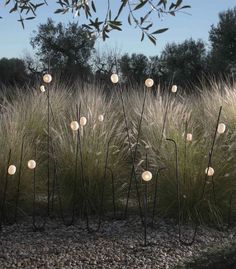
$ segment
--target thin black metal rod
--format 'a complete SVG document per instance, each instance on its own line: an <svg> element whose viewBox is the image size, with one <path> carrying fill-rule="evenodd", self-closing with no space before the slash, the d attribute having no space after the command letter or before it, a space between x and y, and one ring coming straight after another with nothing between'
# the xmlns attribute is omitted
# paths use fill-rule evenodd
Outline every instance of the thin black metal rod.
<svg viewBox="0 0 236 269"><path fill-rule="evenodd" d="M38 164L33 170L33 195L32 214L32 221L33 231L41 231L45 230L46 221L46 217L44 217L43 223L41 225L37 225L36 222L36 171ZM34 159L37 160L37 142L33 142L35 143L35 154Z"/></svg>
<svg viewBox="0 0 236 269"><path fill-rule="evenodd" d="M107 145L105 161L104 172L103 180L101 188L101 197L99 209L99 215L97 227L96 229L92 229L89 224L89 216L88 207L87 208L86 214L87 224L87 231L90 233L94 232L98 232L100 229L103 215L104 207L104 195L106 179L108 167L109 149L110 144L112 137L112 135L108 141ZM89 196L87 192L87 197L89 197ZM88 205L88 200L86 205L88 206ZM88 190L86 191L88 192Z"/></svg>
<svg viewBox="0 0 236 269"><path fill-rule="evenodd" d="M51 201L51 214L53 217L54 207L55 194L56 178L56 169L55 164L57 163L53 162L53 178L52 187L52 191L51 198L52 196ZM53 146L51 147L53 148ZM51 150L53 151L53 149Z"/></svg>
<svg viewBox="0 0 236 269"><path fill-rule="evenodd" d="M134 177L135 181L135 184L138 202L140 217L142 225L143 223L143 215L140 197L138 182L135 171L135 166L133 165L132 168L129 184L126 202L125 210L124 215L126 219L127 216L128 206L130 195L132 184L133 176L136 176ZM135 148L133 158L133 164L134 164L135 164L138 146L141 132L141 129L144 112L145 104L146 103L147 89L145 89L144 92L144 97L143 102L140 119L138 127L138 131L137 135Z"/></svg>
<svg viewBox="0 0 236 269"><path fill-rule="evenodd" d="M79 129L77 132L76 139L76 144L75 161L75 168L74 173L73 188L72 205L72 213L71 220L68 224L67 222L67 226L70 226L74 224L75 218L76 201L77 187L78 168L78 157L80 145L80 133ZM79 123L80 115L81 104L80 104L78 109L78 105L76 105L76 110L77 120ZM83 165L81 168L81 172L83 173Z"/></svg>
<svg viewBox="0 0 236 269"><path fill-rule="evenodd" d="M132 177L134 176L135 181L137 181L137 177L135 169L135 157L132 149L131 142L130 133L129 135L128 119L125 108L124 100L123 95L123 91L121 87L119 90L121 102L122 102L122 107L123 115L125 123L126 134L128 142L128 145L130 153L132 165L132 169L129 183L127 197L124 214L124 218L127 218L128 205L130 194L132 183ZM141 204L139 201L139 206L140 214L141 212L140 208ZM140 217L142 215L141 213Z"/></svg>
<svg viewBox="0 0 236 269"><path fill-rule="evenodd" d="M55 190L55 174L56 170L55 172L56 167L55 166L55 162L53 162L54 167L53 168L53 179L52 190L50 196L51 198L52 196L51 203L51 212L52 214L54 210L54 206ZM54 122L55 126L57 125L56 120L55 122L55 118L52 107L50 100L49 101L49 106L53 122ZM53 144L51 144L51 147L53 151Z"/></svg>
<svg viewBox="0 0 236 269"><path fill-rule="evenodd" d="M18 178L17 189L16 198L15 207L14 222L17 223L18 212L18 208L20 193L21 174L22 172L22 165L23 157L24 145L25 133L22 138L21 148L20 157L19 169Z"/></svg>
<svg viewBox="0 0 236 269"><path fill-rule="evenodd" d="M216 200L216 196L215 187L214 177L213 175L211 179L212 187L213 198L215 205L217 204Z"/></svg>
<svg viewBox="0 0 236 269"><path fill-rule="evenodd" d="M107 170L110 172L111 176L112 193L112 197L113 209L113 217L116 218L116 210L115 195L115 191L114 178L114 174L111 168L107 167Z"/></svg>
<svg viewBox="0 0 236 269"><path fill-rule="evenodd" d="M148 182L144 182L144 245L146 248L147 244L147 222L148 200ZM148 168L148 156L146 151L145 160L145 169L147 172Z"/></svg>
<svg viewBox="0 0 236 269"><path fill-rule="evenodd" d="M47 140L47 212L48 218L50 215L50 92L48 87L47 94L47 133L48 131Z"/></svg>
<svg viewBox="0 0 236 269"><path fill-rule="evenodd" d="M168 98L166 108L164 115L163 124L161 134L161 140L160 144L162 144L163 137L165 129L167 118L168 111L169 107L170 98L170 94L168 94Z"/></svg>
<svg viewBox="0 0 236 269"><path fill-rule="evenodd" d="M58 166L55 154L54 146L52 144L52 151L54 164L55 172L55 190L56 188L59 204L59 210L60 216L64 225L66 226L67 224L65 220L63 208L62 202L61 193L60 185L58 179L58 173L57 168Z"/></svg>
<svg viewBox="0 0 236 269"><path fill-rule="evenodd" d="M217 133L218 126L219 124L220 118L222 111L222 107L221 105L219 111L216 125L214 134L212 143L211 148L209 154L208 164L206 174L205 172L205 177L204 184L201 196L200 201L201 202L204 196L205 192L206 185L207 183L208 172L210 165L211 167L212 162L213 152L215 144Z"/></svg>
<svg viewBox="0 0 236 269"><path fill-rule="evenodd" d="M197 226L196 226L191 240L189 241L185 241L182 239L181 224L181 207L180 194L180 190L179 173L178 155L178 147L176 141L173 139L171 139L167 138L166 140L171 142L174 144L175 152L175 171L176 175L177 191L178 209L178 232L179 242L184 245L189 246L191 246L195 241L197 230Z"/></svg>
<svg viewBox="0 0 236 269"><path fill-rule="evenodd" d="M185 129L184 136L185 134L184 143L184 172L183 181L185 187L186 179L186 175L187 159L187 135L188 123L186 120L185 125Z"/></svg>
<svg viewBox="0 0 236 269"><path fill-rule="evenodd" d="M144 245L146 248L147 244L147 209L148 211L147 204L147 195L148 191L147 189L148 185L147 184L149 183L145 182L144 185L145 185L144 198Z"/></svg>
<svg viewBox="0 0 236 269"><path fill-rule="evenodd" d="M227 222L228 220L228 228L230 228L231 222L232 208L233 193L233 192L232 190L230 196L229 201L229 205L228 218Z"/></svg>
<svg viewBox="0 0 236 269"><path fill-rule="evenodd" d="M7 167L5 177L5 182L4 186L3 195L1 206L0 215L0 232L2 229L2 224L4 220L5 216L5 210L6 196L8 184L8 168L10 164L11 156L11 148L9 151L7 163Z"/></svg>
<svg viewBox="0 0 236 269"><path fill-rule="evenodd" d="M163 138L165 130L167 120L167 116L169 107L171 92L171 90L168 91L167 99L168 97L166 107L164 115L163 123L161 132L161 136L160 147L162 144ZM171 84L169 84L168 89L172 86L170 85L173 85L173 80L174 82L175 73L171 81Z"/></svg>
<svg viewBox="0 0 236 269"><path fill-rule="evenodd" d="M152 216L152 220L151 224L153 228L154 225L155 215L156 211L157 201L157 190L158 178L160 171L166 169L164 166L163 168L157 169L156 175L155 178L154 194L153 205Z"/></svg>

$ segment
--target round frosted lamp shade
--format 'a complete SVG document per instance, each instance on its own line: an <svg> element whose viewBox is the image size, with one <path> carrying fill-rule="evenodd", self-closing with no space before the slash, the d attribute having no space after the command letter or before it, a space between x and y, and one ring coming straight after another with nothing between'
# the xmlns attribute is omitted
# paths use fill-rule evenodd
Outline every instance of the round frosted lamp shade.
<svg viewBox="0 0 236 269"><path fill-rule="evenodd" d="M154 84L154 83L153 79L149 78L145 80L145 85L147 88L151 88Z"/></svg>
<svg viewBox="0 0 236 269"><path fill-rule="evenodd" d="M226 129L226 125L223 123L219 123L217 131L219 134L223 134L224 133Z"/></svg>
<svg viewBox="0 0 236 269"><path fill-rule="evenodd" d="M142 174L142 179L147 182L151 180L152 178L152 173L149 171L144 171Z"/></svg>
<svg viewBox="0 0 236 269"><path fill-rule="evenodd" d="M16 172L16 166L14 165L10 165L8 168L8 174L10 175L14 175Z"/></svg>
<svg viewBox="0 0 236 269"><path fill-rule="evenodd" d="M49 74L45 74L43 77L43 81L48 84L52 81L52 76Z"/></svg>
<svg viewBox="0 0 236 269"><path fill-rule="evenodd" d="M83 116L83 117L80 118L80 124L81 126L85 126L87 123L87 118Z"/></svg>
<svg viewBox="0 0 236 269"><path fill-rule="evenodd" d="M99 115L98 118L99 121L102 122L104 121L104 115Z"/></svg>
<svg viewBox="0 0 236 269"><path fill-rule="evenodd" d="M214 169L212 167L208 167L207 169L206 167L205 174L207 174L209 176L213 176L214 174Z"/></svg>
<svg viewBox="0 0 236 269"><path fill-rule="evenodd" d="M35 169L36 167L36 161L32 160L29 160L28 163L28 168L31 169Z"/></svg>
<svg viewBox="0 0 236 269"><path fill-rule="evenodd" d="M117 84L119 80L119 78L117 74L112 74L111 77L111 81L113 84Z"/></svg>
<svg viewBox="0 0 236 269"><path fill-rule="evenodd" d="M42 85L41 84L40 89L41 92L45 92L46 90L44 85Z"/></svg>
<svg viewBox="0 0 236 269"><path fill-rule="evenodd" d="M190 133L188 133L186 137L187 141L191 142L193 138L192 134Z"/></svg>
<svg viewBox="0 0 236 269"><path fill-rule="evenodd" d="M79 128L79 123L76 121L72 121L70 125L70 126L73 131L77 131Z"/></svg>
<svg viewBox="0 0 236 269"><path fill-rule="evenodd" d="M177 91L177 85L173 85L171 91L173 92L171 93L176 93Z"/></svg>

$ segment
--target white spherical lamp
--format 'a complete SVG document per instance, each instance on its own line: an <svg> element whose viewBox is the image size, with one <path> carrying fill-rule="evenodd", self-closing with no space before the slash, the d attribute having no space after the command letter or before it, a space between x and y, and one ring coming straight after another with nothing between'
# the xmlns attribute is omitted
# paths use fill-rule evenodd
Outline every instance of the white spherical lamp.
<svg viewBox="0 0 236 269"><path fill-rule="evenodd" d="M223 123L219 123L217 130L217 131L219 134L223 134L224 133L226 129L226 125Z"/></svg>
<svg viewBox="0 0 236 269"><path fill-rule="evenodd" d="M119 79L118 75L114 73L114 74L111 75L111 81L113 84L117 84L119 80Z"/></svg>
<svg viewBox="0 0 236 269"><path fill-rule="evenodd" d="M42 85L41 84L40 89L41 92L45 92L46 90L44 85Z"/></svg>
<svg viewBox="0 0 236 269"><path fill-rule="evenodd" d="M191 133L187 133L186 140L190 142L192 141L193 137Z"/></svg>
<svg viewBox="0 0 236 269"><path fill-rule="evenodd" d="M142 179L147 182L151 180L152 178L152 173L149 171L144 171L142 174Z"/></svg>
<svg viewBox="0 0 236 269"><path fill-rule="evenodd" d="M103 116L102 114L98 116L98 121L103 122L104 120L104 114Z"/></svg>
<svg viewBox="0 0 236 269"><path fill-rule="evenodd" d="M79 128L79 123L76 121L72 121L70 125L70 126L73 131L77 131Z"/></svg>
<svg viewBox="0 0 236 269"><path fill-rule="evenodd" d="M214 169L211 167L209 167L205 169L205 174L207 174L209 176L213 176L214 174Z"/></svg>
<svg viewBox="0 0 236 269"><path fill-rule="evenodd" d="M153 79L149 78L145 80L145 85L147 88L151 88L154 84L154 83Z"/></svg>
<svg viewBox="0 0 236 269"><path fill-rule="evenodd" d="M87 118L83 116L83 117L80 118L80 124L81 126L85 126L87 123Z"/></svg>
<svg viewBox="0 0 236 269"><path fill-rule="evenodd" d="M51 83L52 79L52 76L49 74L45 74L43 77L43 81L48 84Z"/></svg>
<svg viewBox="0 0 236 269"><path fill-rule="evenodd" d="M8 174L10 175L14 175L16 172L16 166L14 165L10 165L8 168Z"/></svg>
<svg viewBox="0 0 236 269"><path fill-rule="evenodd" d="M36 161L32 160L29 160L28 163L28 168L32 170L36 168Z"/></svg>
<svg viewBox="0 0 236 269"><path fill-rule="evenodd" d="M177 85L173 85L171 89L172 93L176 93L177 91Z"/></svg>

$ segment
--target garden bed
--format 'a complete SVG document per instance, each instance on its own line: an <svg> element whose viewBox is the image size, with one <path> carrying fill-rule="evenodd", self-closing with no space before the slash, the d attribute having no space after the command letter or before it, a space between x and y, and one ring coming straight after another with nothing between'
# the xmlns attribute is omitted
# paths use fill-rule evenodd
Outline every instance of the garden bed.
<svg viewBox="0 0 236 269"><path fill-rule="evenodd" d="M138 218L133 218L128 221L121 220L109 221L104 222L100 231L95 234L86 232L85 222L79 221L73 226L67 227L61 224L57 221L51 221L47 223L43 232L34 232L29 221L9 226L4 226L3 230L0 234L0 268L97 268L175 268L178 264L182 264L207 251L214 246L229 243L234 240L234 230L224 232L201 226L197 235L195 243L191 246L184 246L179 244L178 237L178 228L172 221L159 221L154 228L148 227L148 247L143 247L143 231ZM191 234L191 227L186 227Z"/></svg>

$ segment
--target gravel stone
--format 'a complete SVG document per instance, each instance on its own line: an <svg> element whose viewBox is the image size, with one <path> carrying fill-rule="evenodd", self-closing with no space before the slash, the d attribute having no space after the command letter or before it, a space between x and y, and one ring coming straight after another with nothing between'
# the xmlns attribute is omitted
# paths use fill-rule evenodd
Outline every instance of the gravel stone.
<svg viewBox="0 0 236 269"><path fill-rule="evenodd" d="M70 268L83 269L104 269L109 268L116 269L140 269L144 268L169 269L174 268L176 265L188 260L195 256L205 252L213 245L228 242L235 237L235 232L233 229L227 232L220 231L207 227L200 227L196 238L196 242L191 246L184 246L179 243L178 238L178 228L173 222L161 221L155 224L155 228L148 227L148 247L143 247L143 231L138 218L133 218L126 221L122 220L105 221L102 226L100 231L96 233L88 233L85 228L85 221L79 221L73 226L67 227L52 220L48 221L44 232L34 232L29 221L27 221L9 226L4 226L0 235L0 269L6 269L10 268L27 269L47 268L66 269ZM185 237L187 232L191 236L193 233L193 228L189 227L182 227Z"/></svg>

